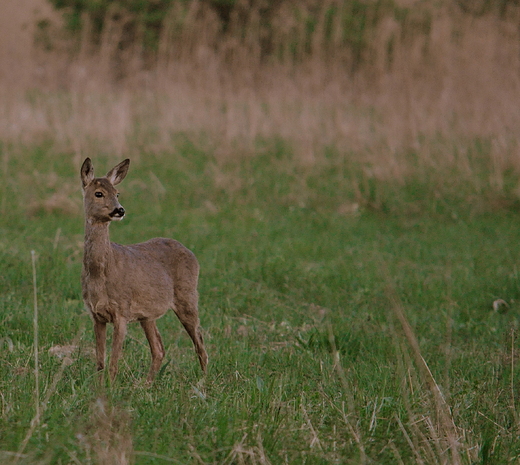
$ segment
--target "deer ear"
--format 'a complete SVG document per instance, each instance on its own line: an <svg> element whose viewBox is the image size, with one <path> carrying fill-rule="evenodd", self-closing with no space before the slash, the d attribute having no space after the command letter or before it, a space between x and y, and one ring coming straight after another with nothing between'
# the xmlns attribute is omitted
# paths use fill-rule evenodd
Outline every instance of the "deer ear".
<svg viewBox="0 0 520 465"><path fill-rule="evenodd" d="M82 187L85 188L94 178L94 169L90 158L86 158L82 165L81 169L81 173Z"/></svg>
<svg viewBox="0 0 520 465"><path fill-rule="evenodd" d="M113 168L107 173L106 178L113 184L111 185L116 185L120 183L126 176L129 168L130 160L126 159L117 165Z"/></svg>

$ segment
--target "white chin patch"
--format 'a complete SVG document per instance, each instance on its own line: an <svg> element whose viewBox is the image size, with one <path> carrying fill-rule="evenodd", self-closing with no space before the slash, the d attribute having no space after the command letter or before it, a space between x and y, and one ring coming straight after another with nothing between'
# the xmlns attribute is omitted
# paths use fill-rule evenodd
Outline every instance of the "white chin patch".
<svg viewBox="0 0 520 465"><path fill-rule="evenodd" d="M124 216L112 216L111 219L113 221L120 221L124 219Z"/></svg>

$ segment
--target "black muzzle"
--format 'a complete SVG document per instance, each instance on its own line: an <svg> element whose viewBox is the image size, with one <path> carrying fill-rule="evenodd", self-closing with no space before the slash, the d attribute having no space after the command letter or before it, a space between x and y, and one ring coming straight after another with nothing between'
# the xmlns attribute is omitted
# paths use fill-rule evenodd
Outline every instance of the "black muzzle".
<svg viewBox="0 0 520 465"><path fill-rule="evenodd" d="M120 218L124 217L125 213L125 209L122 207L120 207L115 209L108 215L112 218Z"/></svg>

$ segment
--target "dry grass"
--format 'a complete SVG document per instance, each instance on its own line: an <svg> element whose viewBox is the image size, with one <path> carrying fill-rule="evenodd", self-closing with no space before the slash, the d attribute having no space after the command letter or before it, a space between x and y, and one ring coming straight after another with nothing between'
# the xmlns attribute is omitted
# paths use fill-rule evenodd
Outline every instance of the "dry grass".
<svg viewBox="0 0 520 465"><path fill-rule="evenodd" d="M20 148L50 143L55 152L69 155L77 170L83 157L96 153L108 156L113 163L128 155L137 161L145 153L170 153L176 150L176 135L182 134L214 156L213 181L231 193L241 188L242 180L228 169L230 163L259 153L259 142L284 141L301 173L313 173L316 166L330 164L325 152L334 151L338 171L348 164L355 206L383 208L384 200L380 186L386 183L403 185L410 181L430 185L430 195L447 196L444 185L462 182L471 187L461 196L485 209L514 205L520 194L517 180L520 173L519 141L520 114L516 104L520 99L520 7L510 6L506 18L490 14L478 17L465 14L452 2L396 2L400 9L381 10L363 53L361 67L351 49L341 44L341 23L334 18L328 40L323 18L309 37L287 2L273 18L273 48L278 51L278 59L261 57L262 31L254 10L232 22L230 29L248 31L244 36L221 33L215 13L202 2L191 2L180 28L177 10L166 20L156 56L146 55L138 46L118 50L126 17L108 20L99 45L93 47L88 22L74 46L60 31L56 17L47 32L56 45L50 51L39 46L20 54L20 63L13 69L6 54L0 56L6 65L0 68L18 70L0 75L0 133L4 157L16 156ZM25 207L31 212L58 211L74 215L78 211L68 192L29 198ZM17 11L11 0L3 5L7 17ZM345 2L323 2L323 12L332 5L347 7ZM27 37L18 45L29 48ZM23 34L35 32L28 27Z"/></svg>
<svg viewBox="0 0 520 465"><path fill-rule="evenodd" d="M85 451L87 459L87 463L94 463L100 465L126 465L134 463L133 457L134 453L133 448L132 438L130 434L130 418L126 413L110 405L105 399L100 397L93 403L90 424L86 426L85 432L78 434L78 439L82 447Z"/></svg>
<svg viewBox="0 0 520 465"><path fill-rule="evenodd" d="M417 7L405 22L399 22L390 14L381 18L365 54L365 66L354 73L348 72L348 53L320 43L319 26L313 37L313 52L300 60L299 64L262 63L253 49L259 38L252 35L239 44L229 41L217 48L213 45L219 38L215 17L206 9L191 12L194 19L185 26L181 42L168 43L167 27L160 47L156 68L143 70L140 51L126 51L127 77L115 83L113 61L122 25L113 21L106 27L103 45L93 52L85 39L80 51L72 57L59 46L54 52L26 53L24 62L19 64L27 77L19 86L3 85L0 98L0 138L7 144L33 144L45 139L52 140L60 150L83 153L99 147L115 156L142 148L162 150L170 146L172 133L204 134L223 157L252 149L257 138L280 137L292 143L303 163L314 163L326 145L363 152L364 161L378 168L378 176L399 176L406 172L406 162L395 154L405 148L419 150L426 165L453 163L453 151L434 153L425 141L440 136L446 139L462 141L475 137L489 137L493 142L491 151L497 172L517 163L520 114L516 107L520 91L520 34L513 13L508 21L492 17L471 18L449 5ZM278 15L280 40L296 30L288 9ZM425 8L431 20L429 27L424 27ZM2 82L12 83L4 73Z"/></svg>
<svg viewBox="0 0 520 465"><path fill-rule="evenodd" d="M461 451L475 450L464 443L462 436L463 430L457 428L452 415L452 408L448 403L443 392L434 377L425 359L423 358L417 338L405 315L402 305L395 293L395 289L390 284L387 292L395 315L400 324L406 340L409 346L422 381L428 389L429 399L435 413L434 417L428 416L417 417L413 412L409 411L410 418L416 419L410 423L414 438L424 438L423 443L428 447L419 447L408 439L408 441L414 452L419 463L423 462L422 457L426 457L426 463L449 463L454 465L462 463L461 456ZM397 418L400 427L405 437L409 438L404 426ZM387 275L387 281L391 283L390 279ZM411 362L406 363L411 368ZM396 340L401 339L397 336Z"/></svg>

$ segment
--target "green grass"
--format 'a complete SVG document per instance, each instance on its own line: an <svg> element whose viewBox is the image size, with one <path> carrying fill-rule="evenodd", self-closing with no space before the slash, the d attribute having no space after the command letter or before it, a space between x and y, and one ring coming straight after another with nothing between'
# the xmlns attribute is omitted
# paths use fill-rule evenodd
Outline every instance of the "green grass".
<svg viewBox="0 0 520 465"><path fill-rule="evenodd" d="M98 385L93 357L93 330L81 303L80 277L83 224L77 162L68 154L53 153L52 145L26 148L8 158L4 149L0 186L0 457L7 464L27 436L29 441L17 463L114 463L119 453L138 464L172 463L187 464L453 463L446 441L447 432L433 395L414 362L414 354L395 315L395 304L402 307L419 343L421 353L452 411L462 463L513 463L520 457L517 387L519 366L517 343L520 285L517 267L520 239L517 214L510 208L475 208L467 196L472 187L449 177L439 188L438 180L411 179L404 184L373 184L357 212L345 213L342 207L359 201L351 180L360 179L360 171L335 154L313 167L301 167L279 140L259 150L258 155L222 165L212 154L182 139L171 153L143 153L133 159L128 177L121 186L120 200L129 214L123 222L111 226L111 240L125 244L159 236L175 237L195 252L201 264L200 312L211 365L203 379L191 343L172 311L158 322L168 354L153 387L144 385L150 354L139 325L130 327L118 378L113 385ZM34 412L33 317L31 249L37 252L40 359L40 400L48 399L40 424L28 435ZM71 344L77 334L79 339L70 365L60 373L61 360L47 351L53 346ZM51 207L43 202L62 189L78 208ZM120 160L91 154L98 176ZM499 298L508 301L509 311L493 312L492 302Z"/></svg>

